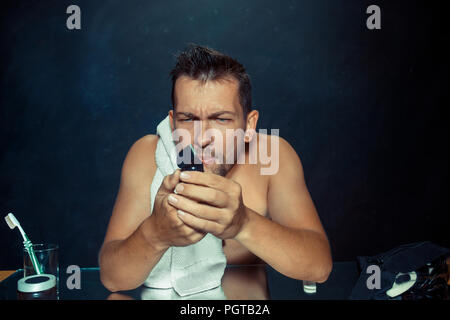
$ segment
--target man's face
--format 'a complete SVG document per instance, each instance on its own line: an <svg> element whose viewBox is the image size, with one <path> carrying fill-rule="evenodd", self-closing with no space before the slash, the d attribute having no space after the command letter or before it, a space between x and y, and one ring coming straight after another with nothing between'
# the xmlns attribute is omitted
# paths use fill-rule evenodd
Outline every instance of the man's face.
<svg viewBox="0 0 450 320"><path fill-rule="evenodd" d="M171 111L171 118L173 118L173 129L184 129L190 132L191 140L190 142L183 141L183 145L192 144L203 163L205 172L210 172L224 176L233 166L236 161L237 155L235 143L232 144L234 148L226 148L226 130L231 129L234 131L240 129L244 131L246 122L243 115L243 110L240 104L238 91L239 87L238 81L233 78L227 80L211 81L204 83L186 76L179 77L175 84L175 110ZM227 163L227 154L229 159L234 159L233 163ZM233 139L237 143L236 139L243 139L243 135ZM221 133L215 135L207 134L213 132Z"/></svg>

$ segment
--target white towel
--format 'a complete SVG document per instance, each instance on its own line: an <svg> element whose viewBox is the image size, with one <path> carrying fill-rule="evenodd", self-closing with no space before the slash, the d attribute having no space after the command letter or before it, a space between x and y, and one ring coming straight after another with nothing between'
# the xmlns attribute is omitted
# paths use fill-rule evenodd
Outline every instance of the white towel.
<svg viewBox="0 0 450 320"><path fill-rule="evenodd" d="M164 254L152 270L144 283L146 286L154 288L173 288L180 296L184 296L197 293L214 288L220 285L226 264L226 258L222 248L222 240L208 233L204 238L195 244L183 247L170 247ZM157 192L165 176L171 174L178 168L177 163L177 155L174 141L173 140L169 117L166 117L157 127L157 133L159 137L155 154L157 169L151 185L151 210L153 211L154 200Z"/></svg>

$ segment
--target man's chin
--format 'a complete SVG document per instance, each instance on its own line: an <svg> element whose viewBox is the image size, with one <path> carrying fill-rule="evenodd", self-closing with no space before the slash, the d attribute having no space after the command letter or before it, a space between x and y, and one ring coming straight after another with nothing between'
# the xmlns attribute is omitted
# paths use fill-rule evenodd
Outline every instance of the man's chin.
<svg viewBox="0 0 450 320"><path fill-rule="evenodd" d="M228 172L232 169L233 165L225 164L204 164L203 166L205 171L203 172L216 174L225 177Z"/></svg>

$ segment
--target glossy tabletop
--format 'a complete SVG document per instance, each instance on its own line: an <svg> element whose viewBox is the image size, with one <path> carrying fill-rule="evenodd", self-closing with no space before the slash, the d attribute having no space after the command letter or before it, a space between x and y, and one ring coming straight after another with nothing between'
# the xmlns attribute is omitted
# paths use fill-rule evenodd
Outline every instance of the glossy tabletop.
<svg viewBox="0 0 450 320"><path fill-rule="evenodd" d="M356 262L336 262L333 266L333 270L328 280L322 284L317 284L317 292L313 294L308 294L303 291L303 282L286 277L266 265L249 265L227 266L222 281L222 286L200 293L182 297L177 294L173 289L158 289L141 286L133 290L112 293L103 286L100 280L98 268L81 268L81 289L68 289L67 280L71 274L67 274L61 268L58 299L63 300L93 300L116 299L169 300L177 299L196 300L220 300L224 299L237 300L293 299L347 299L359 275ZM17 300L17 281L23 277L23 270L21 268L0 283L0 300Z"/></svg>

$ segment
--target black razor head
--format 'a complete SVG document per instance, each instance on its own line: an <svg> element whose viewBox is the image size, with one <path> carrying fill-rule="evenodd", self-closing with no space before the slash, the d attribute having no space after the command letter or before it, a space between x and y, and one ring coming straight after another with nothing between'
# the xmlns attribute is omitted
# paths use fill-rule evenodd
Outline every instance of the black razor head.
<svg viewBox="0 0 450 320"><path fill-rule="evenodd" d="M177 164L181 170L182 171L199 171L203 172L204 170L202 161L197 157L193 149L192 145L189 145L183 149L178 153L177 158Z"/></svg>

